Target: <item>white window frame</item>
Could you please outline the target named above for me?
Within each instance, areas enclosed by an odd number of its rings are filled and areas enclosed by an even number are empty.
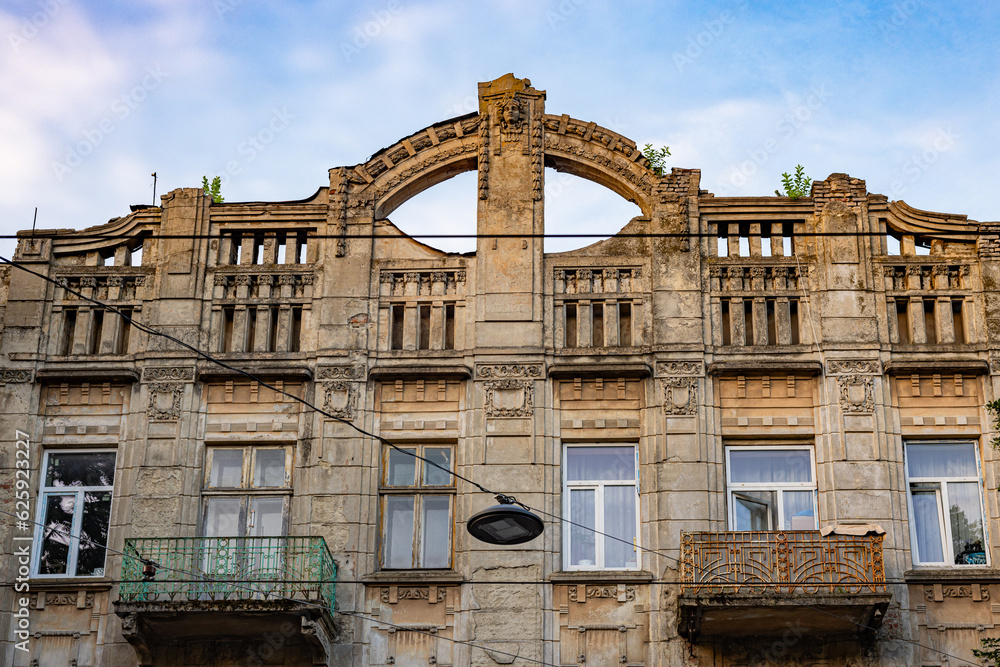
[[[253,500],[263,498],[282,498],[282,537],[288,533],[289,498],[292,493],[292,470],[294,466],[294,455],[293,446],[288,443],[214,443],[206,445],[205,463],[202,494],[201,535],[205,535],[208,517],[209,499],[224,497],[239,498],[241,502],[240,520],[239,524],[240,534],[234,537],[248,537],[253,526],[254,518],[250,509]],[[241,482],[240,487],[212,487],[210,483],[214,453],[221,450],[243,450]],[[283,450],[285,454],[285,470],[284,483],[279,486],[255,486],[253,479],[257,451],[268,450]]]
[[[726,476],[726,494],[728,509],[728,525],[730,530],[736,531],[736,505],[734,494],[744,491],[748,492],[759,491],[777,491],[778,525],[770,528],[771,532],[784,532],[784,511],[783,492],[788,491],[813,491],[813,507],[814,527],[810,530],[818,530],[819,523],[818,508],[818,493],[815,448],[811,445],[725,445]],[[756,482],[752,483],[746,482],[734,483],[730,463],[732,451],[809,451],[811,482]]]
[[[423,483],[424,469],[428,464],[419,458],[414,458],[414,485],[388,485],[388,465],[391,447],[385,446],[382,451],[381,468],[379,472],[379,550],[378,557],[379,567],[384,570],[400,571],[411,570],[434,570],[449,569],[454,567],[456,484],[456,477],[452,474],[447,485],[432,485]],[[387,563],[386,545],[388,541],[386,504],[389,497],[413,497],[413,543],[411,549],[411,567],[390,567]],[[443,566],[425,566],[425,553],[423,517],[423,500],[427,497],[449,497],[449,513],[448,524],[449,534],[448,563]],[[411,442],[409,443],[397,443],[400,449],[415,449],[418,456],[424,456],[427,449],[449,449],[451,453],[451,473],[457,472],[457,446],[450,442]]]
[[[84,494],[88,492],[111,493],[112,510],[114,506],[114,479],[111,486],[45,486],[50,456],[54,454],[113,454],[115,458],[114,476],[118,477],[118,458],[116,449],[103,448],[99,449],[48,449],[44,451],[41,465],[37,507],[31,571],[31,577],[42,579],[77,578],[83,579],[102,578],[107,576],[106,567],[112,522],[109,516],[108,539],[105,545],[105,565],[101,574],[87,575],[77,575],[76,571],[79,557],[79,545],[83,518]],[[41,561],[46,505],[45,498],[50,495],[71,495],[75,494],[75,508],[80,508],[79,512],[74,511],[73,523],[70,530],[70,543],[68,548],[66,573],[45,574],[38,572]]]
[[[973,439],[965,440],[915,440],[904,440],[904,471],[912,565],[916,567],[945,567],[954,568],[987,567],[991,566],[991,550],[989,546],[988,524],[985,511],[983,478],[979,442]],[[976,483],[979,493],[980,518],[982,523],[984,552],[986,557],[986,564],[956,564],[951,530],[950,511],[947,488],[949,483]],[[906,449],[911,445],[950,445],[962,445],[972,444],[976,467],[976,476],[954,477],[911,477],[909,471],[909,460]],[[942,551],[945,561],[921,561],[919,555],[915,517],[912,500],[911,483],[940,483],[940,490],[938,494],[939,527],[943,542]]]
[[[591,565],[570,565],[572,524],[564,522],[562,527],[563,545],[563,571],[591,571],[595,570],[624,571],[640,570],[642,563],[640,505],[638,477],[638,442],[608,442],[590,443],[566,442],[563,447],[562,462],[563,517],[568,520],[571,516],[570,490],[595,490],[595,563]],[[605,567],[604,562],[605,531],[604,518],[604,488],[608,486],[631,486],[635,491],[635,534],[634,547],[636,564],[631,567]],[[633,467],[634,477],[630,480],[567,480],[569,450],[589,447],[629,447],[633,449]]]

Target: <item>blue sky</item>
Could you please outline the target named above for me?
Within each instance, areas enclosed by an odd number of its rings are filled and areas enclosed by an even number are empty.
[[[870,190],[924,209],[964,214],[981,221],[1000,218],[988,175],[1000,171],[996,34],[1000,31],[1000,8],[993,5],[909,0],[890,2],[604,2],[573,0],[311,2],[234,0],[13,0],[0,9],[0,235],[29,228],[37,205],[39,228],[85,228],[127,213],[129,204],[152,202],[152,172],[159,174],[158,193],[200,185],[202,175],[223,175],[227,201],[305,199],[328,182],[328,168],[354,164],[426,125],[476,109],[476,84],[512,72],[547,91],[547,112],[598,122],[640,143],[671,146],[670,166],[702,169],[702,187],[720,195],[769,195],[779,186],[780,174],[801,162],[814,180],[841,171],[866,180]],[[549,232],[614,233],[638,210],[597,185],[547,172],[546,223]],[[467,174],[425,192],[396,211],[392,220],[409,233],[474,233],[475,176]],[[585,241],[548,242],[549,251],[584,245]],[[470,241],[433,242],[442,248],[470,249]],[[8,257],[14,243],[0,240],[0,253]]]

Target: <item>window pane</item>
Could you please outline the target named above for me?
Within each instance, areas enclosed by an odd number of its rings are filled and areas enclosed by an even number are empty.
[[[776,492],[771,491],[763,491],[759,492],[733,493],[735,526],[733,530],[742,531],[762,531],[773,530],[777,523]]]
[[[944,561],[943,547],[939,519],[939,510],[938,491],[924,487],[920,490],[911,490],[917,546],[917,556],[920,562],[927,563]]]
[[[390,448],[388,451],[388,462],[386,474],[386,484],[389,486],[414,486],[416,479],[416,460],[414,456],[416,453],[416,449],[410,448],[403,448],[403,452]]]
[[[67,574],[70,538],[76,501],[76,495],[57,495],[51,494],[44,497],[45,508],[42,520],[41,552],[39,558],[38,573],[43,574]]]
[[[112,494],[108,492],[102,493],[84,493],[84,503],[76,575],[81,576],[103,576],[105,572],[105,564],[106,548],[110,518]]]
[[[763,450],[759,451],[741,450],[730,450],[730,463],[731,483],[791,483],[812,481],[811,456],[809,450]]]
[[[272,536],[279,536],[283,534],[282,524],[284,501],[279,497],[262,497],[258,498],[252,498],[250,507],[252,514],[250,518],[249,530],[248,534],[255,537]]]
[[[254,480],[252,484],[256,487],[283,487],[287,485],[285,476],[286,449],[257,449],[255,453]]]
[[[216,488],[240,488],[242,484],[243,450],[239,449],[213,449],[212,454],[212,464],[209,480],[209,486]]]
[[[635,479],[634,461],[635,453],[634,447],[567,447],[567,481],[602,480],[616,480],[629,481]]]
[[[422,501],[423,508],[422,517],[422,548],[423,556],[420,566],[427,568],[447,568],[450,564],[450,498],[446,496],[423,496]]]
[[[239,536],[241,532],[240,517],[242,501],[238,498],[209,498],[207,507],[205,523],[203,529],[204,535],[208,537],[225,536]]]
[[[596,530],[595,511],[595,490],[570,490],[570,519],[573,523],[570,527],[570,565],[595,567],[596,563],[595,528]]]
[[[908,471],[911,477],[977,477],[974,443],[952,444],[906,444],[906,451]]]
[[[636,497],[635,486],[605,486],[604,491],[604,531],[607,535],[604,539],[604,566],[611,568],[636,567],[637,563],[637,554],[634,544],[636,533],[636,510],[635,501]]]
[[[453,476],[442,470],[434,466],[424,462],[424,476],[423,483],[426,485],[448,485],[452,484]],[[424,457],[444,468],[448,470],[452,470],[452,452],[451,448],[435,448],[426,447],[424,450]]]
[[[956,564],[973,564],[986,565],[986,561],[983,536],[983,523],[978,484],[973,482],[957,483],[948,483],[948,493],[950,505],[949,511],[954,552]]]
[[[814,491],[785,491],[782,493],[784,518],[783,530],[813,530],[817,529],[814,507]]]
[[[101,486],[108,487],[114,484],[115,452],[97,453],[91,453],[53,453],[49,455],[45,486],[50,487],[75,486]]]
[[[412,550],[413,546],[414,511],[414,496],[387,496],[385,503],[385,525],[384,556],[385,568],[411,568],[413,564]]]

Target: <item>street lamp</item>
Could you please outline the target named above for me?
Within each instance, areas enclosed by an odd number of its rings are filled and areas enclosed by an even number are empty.
[[[477,539],[491,544],[502,545],[514,545],[528,542],[543,533],[544,525],[540,518],[517,503],[513,497],[497,493],[496,498],[500,504],[484,509],[467,520],[467,528],[470,534]]]

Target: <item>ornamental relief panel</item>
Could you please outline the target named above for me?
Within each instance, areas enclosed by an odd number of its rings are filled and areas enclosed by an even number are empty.
[[[148,418],[152,421],[173,421],[179,419],[180,415],[184,384],[177,382],[161,382],[148,385],[149,401],[147,411]]]
[[[487,417],[496,418],[521,418],[533,416],[533,384],[531,380],[511,379],[485,381],[485,411]]]
[[[353,419],[355,415],[356,394],[355,383],[341,380],[323,383],[324,408],[329,414],[342,419]]]
[[[668,377],[661,380],[661,384],[663,388],[663,405],[664,413],[668,415],[691,415],[697,412],[697,377]]]
[[[838,377],[840,396],[840,404],[842,411],[846,414],[868,414],[874,411],[873,381],[872,376],[858,375],[846,375]]]

